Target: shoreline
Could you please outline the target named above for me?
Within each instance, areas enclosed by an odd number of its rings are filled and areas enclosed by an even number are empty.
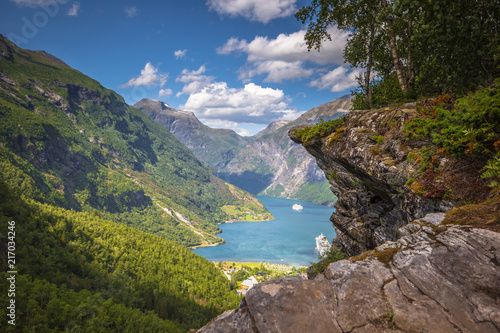
[[[274,216],[272,219],[262,220],[230,220],[223,222],[219,223],[218,225],[224,224],[228,224],[238,222],[248,222],[252,223],[257,222],[266,222],[275,220]]]
[[[278,265],[290,267],[298,267],[296,266],[291,264],[279,263],[272,263],[263,261],[261,262],[252,262],[244,261],[230,260],[232,261],[225,260],[217,261],[209,260],[216,265],[221,262],[223,263],[230,264],[235,263],[237,267],[238,265],[245,266],[252,266],[269,265]],[[306,268],[310,266],[302,265],[297,266],[300,268]]]

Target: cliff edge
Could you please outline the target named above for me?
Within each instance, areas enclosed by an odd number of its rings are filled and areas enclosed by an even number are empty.
[[[500,296],[498,285],[500,278],[500,234],[489,230],[457,226],[441,226],[444,213],[433,213],[398,230],[405,235],[396,242],[389,242],[359,257],[335,262],[329,265],[325,272],[312,280],[303,280],[295,277],[268,281],[256,286],[249,291],[236,310],[228,310],[197,333],[228,332],[378,332],[390,331],[413,332],[498,332],[500,328]]]
[[[500,332],[500,193],[492,194],[478,173],[486,162],[466,156],[458,160],[436,147],[428,140],[409,140],[405,134],[405,124],[421,116],[413,104],[374,110],[353,111],[341,119],[312,126],[299,126],[288,131],[292,140],[303,145],[317,160],[319,166],[325,173],[338,200],[331,220],[338,234],[332,244],[351,255],[349,259],[331,263],[324,272],[306,281],[295,277],[268,281],[252,288],[241,302],[238,309],[227,311],[197,332],[376,332],[389,331],[414,332]]]
[[[290,139],[301,144],[312,154],[330,182],[331,189],[338,198],[335,205],[336,211],[331,218],[337,235],[333,242],[335,247],[351,255],[356,255],[380,245],[387,241],[394,241],[400,238],[399,228],[429,213],[447,211],[461,203],[483,201],[489,192],[478,172],[484,165],[481,161],[471,158],[454,159],[447,154],[436,149],[431,142],[424,140],[410,140],[405,137],[405,124],[421,116],[413,104],[400,107],[393,106],[381,109],[353,111],[335,124],[309,132],[311,127],[301,126],[289,130]],[[422,172],[422,162],[426,158],[429,170]]]

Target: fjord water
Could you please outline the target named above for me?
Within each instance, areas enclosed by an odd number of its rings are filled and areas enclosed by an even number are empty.
[[[302,265],[308,265],[312,262],[318,260],[318,254],[315,249],[316,245],[315,238],[322,233],[331,241],[335,235],[335,231],[329,219],[335,208],[300,201],[280,198],[266,197],[258,197],[275,218],[275,220],[258,222],[236,222],[219,225],[223,231],[219,236],[225,239],[226,243],[218,246],[199,248],[192,251],[210,260],[214,261],[243,262],[260,262],[277,263],[297,266]],[[296,202],[305,208],[301,211],[296,211],[291,208]]]

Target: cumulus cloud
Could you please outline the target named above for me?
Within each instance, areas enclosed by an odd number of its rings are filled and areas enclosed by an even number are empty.
[[[298,79],[309,76],[313,74],[313,70],[304,68],[301,62],[297,61],[293,62],[289,62],[278,60],[270,60],[255,63],[250,69],[241,69],[240,71],[239,79],[244,82],[248,82],[255,76],[265,74],[267,75],[263,82],[269,82],[282,83],[283,80],[289,80]]]
[[[355,69],[350,71],[345,66],[341,66],[323,75],[319,78],[311,82],[310,85],[319,89],[328,89],[333,92],[339,92],[351,88],[355,87],[357,84],[357,76],[361,75],[361,70]]]
[[[334,65],[338,66],[344,63],[343,58],[343,50],[348,37],[348,32],[339,30],[332,26],[328,31],[332,38],[332,42],[325,42],[321,52],[313,51],[309,52],[306,44],[304,38],[306,30],[302,30],[289,34],[282,33],[273,39],[263,36],[258,36],[249,42],[243,39],[231,38],[222,46],[217,49],[217,53],[225,55],[236,53],[243,53],[247,54],[247,62],[245,66],[240,69],[240,79],[245,82],[257,75],[266,75],[265,82],[271,82],[280,83],[285,80],[305,78],[313,74],[314,70],[307,67],[307,63],[311,63],[317,66],[329,66]]]
[[[74,17],[78,16],[78,12],[80,8],[80,6],[79,2],[73,2],[72,7],[68,10],[67,14],[68,16],[72,16]]]
[[[139,9],[135,6],[130,6],[132,7],[126,7],[124,10],[128,17],[131,18],[135,16],[139,13]]]
[[[180,82],[184,83],[184,87],[183,87],[182,91],[177,94],[177,97],[183,94],[191,94],[195,92],[199,92],[211,83],[214,79],[214,77],[205,75],[206,69],[205,65],[203,65],[197,70],[193,70],[183,69],[180,76],[176,80],[176,82]]]
[[[187,52],[187,50],[185,49],[183,50],[178,50],[174,52],[174,54],[177,59],[184,58]]]
[[[159,93],[159,97],[170,97],[168,96],[172,95],[173,91],[172,90],[167,88],[168,89],[160,89]]]
[[[237,123],[245,123],[264,124],[281,119],[293,117],[297,112],[289,106],[289,99],[282,90],[278,89],[267,88],[251,83],[246,84],[243,88],[231,88],[224,82],[214,82],[209,84],[201,90],[191,94],[185,104],[181,107],[186,110],[194,111],[200,119],[216,121],[231,121]]]
[[[161,87],[167,82],[168,74],[159,74],[158,69],[153,66],[149,61],[141,71],[141,75],[135,78],[130,79],[127,83],[123,84],[120,88],[132,87],[143,86],[151,86],[155,85]]]
[[[247,61],[252,62],[262,60],[279,60],[291,62],[298,61],[309,61],[320,65],[335,64],[339,65],[343,63],[343,52],[349,33],[345,31],[341,31],[334,27],[330,27],[328,31],[332,38],[332,41],[325,42],[320,53],[313,50],[309,52],[306,44],[304,38],[306,30],[302,30],[289,34],[284,33],[279,35],[274,39],[270,39],[266,36],[257,36],[250,42],[232,37],[224,45],[216,50],[220,54],[229,54],[235,52],[245,52],[248,56]]]
[[[227,15],[231,17],[241,16],[249,20],[254,21],[261,22],[265,24],[273,19],[287,17],[294,14],[297,9],[295,5],[296,0],[208,0],[207,4],[211,10],[213,10],[222,15]]]

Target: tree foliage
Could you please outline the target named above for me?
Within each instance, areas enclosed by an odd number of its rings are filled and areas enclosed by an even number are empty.
[[[17,275],[16,298],[18,313],[17,327],[30,331],[62,331],[72,329],[83,331],[113,331],[120,332],[133,330],[177,332],[204,325],[212,318],[223,311],[237,306],[239,299],[228,281],[212,263],[175,242],[103,219],[96,214],[77,212],[21,198],[0,180],[0,248],[7,249],[8,221],[15,221],[16,248],[15,255]],[[8,299],[4,296],[0,301],[1,327],[9,327],[5,313]],[[0,291],[7,296],[8,283],[5,273],[1,273]],[[7,267],[7,251],[0,251],[0,267]]]
[[[305,39],[310,50],[314,48],[320,51],[322,43],[331,39],[328,30],[332,25],[349,31],[350,35],[344,51],[344,59],[353,66],[365,68],[365,76],[360,78],[361,97],[365,98],[368,105],[372,104],[372,88],[371,81],[386,80],[396,77],[400,91],[406,96],[410,97],[419,94],[435,94],[453,91],[458,94],[490,82],[498,73],[498,63],[500,51],[499,42],[500,3],[496,0],[451,1],[447,0],[428,1],[424,0],[313,0],[311,4],[300,9],[296,15],[296,19],[309,24]]]

